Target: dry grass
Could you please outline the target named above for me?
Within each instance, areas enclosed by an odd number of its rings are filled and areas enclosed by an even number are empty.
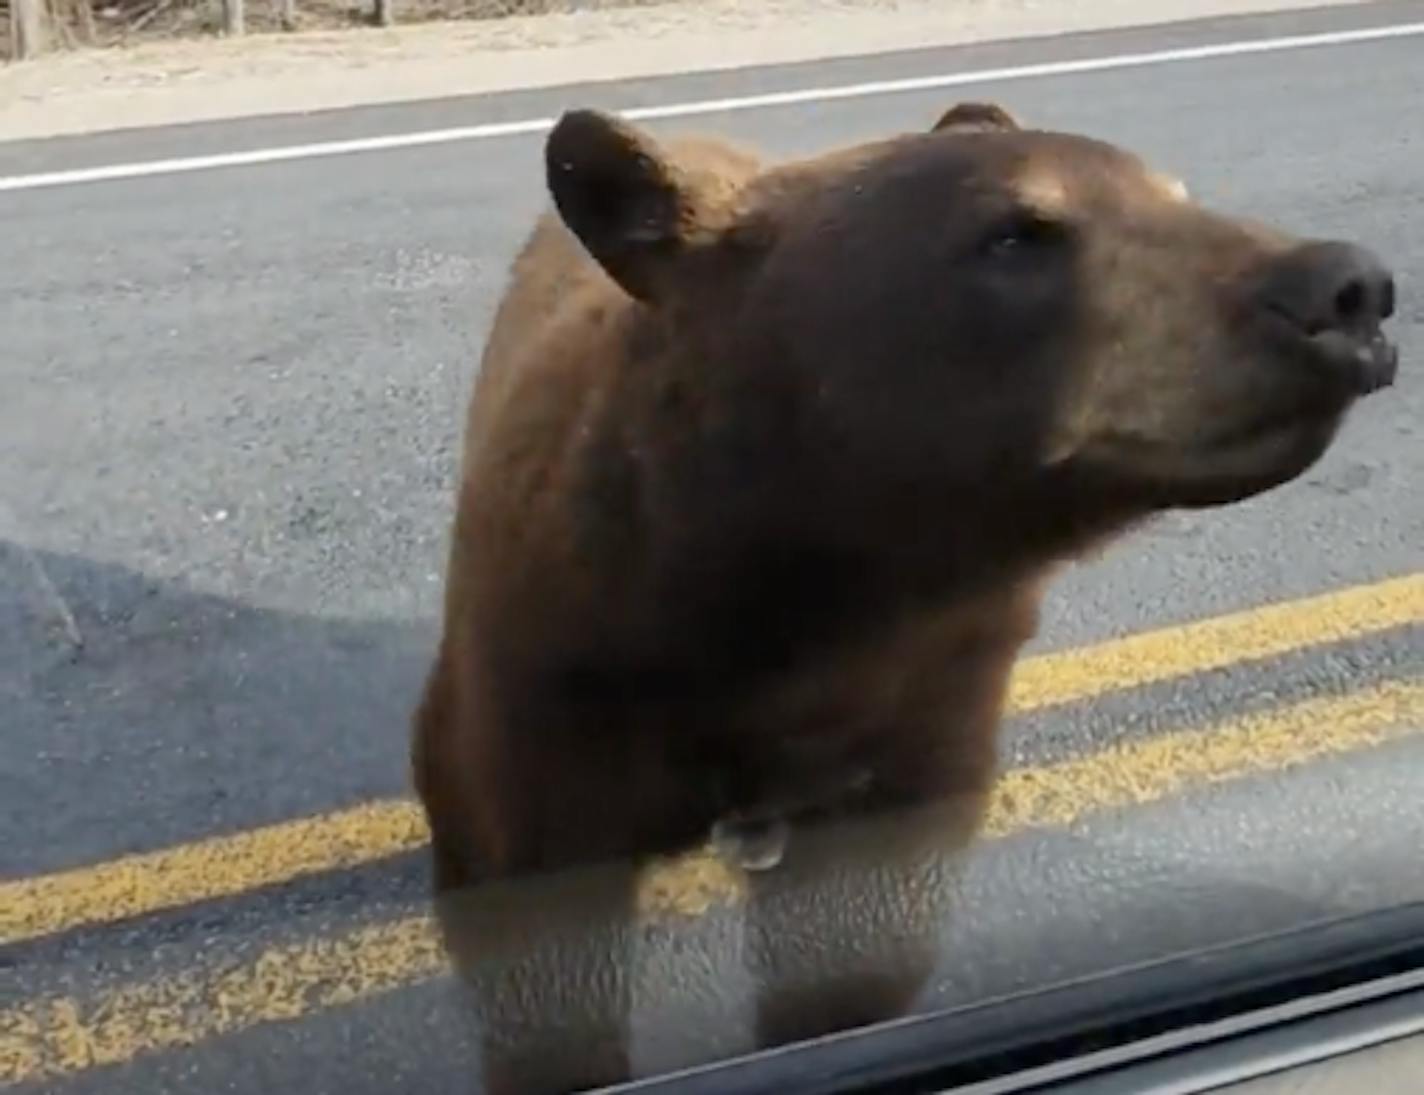
[[[48,0],[54,48],[113,47],[157,41],[213,36],[223,32],[223,0]],[[403,24],[458,20],[485,20],[519,16],[558,14],[659,4],[666,0],[392,0],[395,20]],[[373,0],[294,0],[295,19],[286,23],[279,0],[245,0],[245,25],[248,33],[340,29],[369,24],[373,19]],[[0,57],[11,57],[9,0],[0,0]]]

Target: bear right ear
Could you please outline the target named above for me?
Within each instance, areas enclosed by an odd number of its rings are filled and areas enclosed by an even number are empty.
[[[617,117],[593,110],[576,110],[565,113],[550,132],[545,145],[546,182],[560,217],[598,263],[630,295],[641,300],[655,299],[661,274],[669,257],[681,248],[691,215],[691,197],[680,183],[677,172],[653,139]]]
[[[946,130],[963,131],[1015,131],[1021,128],[1016,118],[1001,106],[993,103],[969,101],[957,104],[944,113],[931,130],[937,132]]]

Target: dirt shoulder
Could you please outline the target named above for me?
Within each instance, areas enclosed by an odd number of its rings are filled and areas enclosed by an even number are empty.
[[[416,100],[540,86],[708,70],[1173,21],[1217,15],[1318,7],[1367,0],[687,0],[659,5],[471,22],[442,22],[399,27],[252,35],[244,38],[152,42],[130,47],[57,54],[0,68],[0,140]]]

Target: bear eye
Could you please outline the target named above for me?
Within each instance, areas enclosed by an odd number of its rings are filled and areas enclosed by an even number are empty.
[[[985,236],[981,244],[981,251],[991,257],[1009,257],[1027,253],[1060,243],[1067,238],[1067,229],[1065,225],[1032,211],[1019,211],[994,226]]]

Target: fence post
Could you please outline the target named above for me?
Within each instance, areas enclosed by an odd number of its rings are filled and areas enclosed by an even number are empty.
[[[10,27],[13,57],[17,60],[33,57],[44,51],[46,46],[45,23],[45,0],[10,0]]]
[[[393,8],[394,0],[374,0],[374,12],[376,24],[380,26],[390,26],[393,22]]]
[[[296,5],[295,0],[278,0],[278,10],[279,22],[283,29],[289,31],[295,29],[296,21]]]
[[[224,30],[225,34],[231,36],[239,36],[244,34],[245,30],[244,0],[223,0]]]

